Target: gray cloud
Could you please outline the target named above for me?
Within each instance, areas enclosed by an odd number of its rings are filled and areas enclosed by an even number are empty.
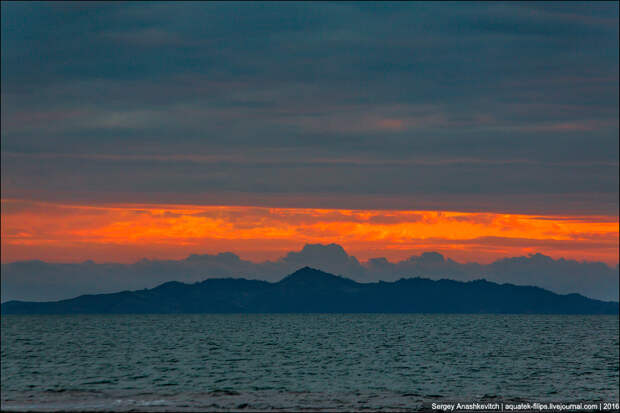
[[[244,260],[232,253],[192,255],[183,260],[142,260],[133,264],[95,263],[90,261],[82,263],[62,264],[30,261],[2,264],[2,302],[13,299],[30,300],[56,300],[89,293],[111,292],[129,289],[149,288],[170,280],[193,282],[220,277],[238,277],[276,281],[304,266],[309,266],[333,273],[346,276],[361,282],[392,281],[402,278],[419,276],[435,279],[447,278],[465,281],[482,278],[497,282],[539,286],[558,293],[579,293],[589,297],[606,300],[618,300],[619,277],[618,266],[611,268],[605,264],[596,262],[580,262],[562,259],[555,260],[542,254],[502,259],[487,265],[475,263],[458,263],[435,252],[429,252],[398,262],[391,262],[384,258],[373,258],[366,262],[360,262],[337,244],[323,245],[309,244],[299,251],[291,251],[278,260],[256,263]]]

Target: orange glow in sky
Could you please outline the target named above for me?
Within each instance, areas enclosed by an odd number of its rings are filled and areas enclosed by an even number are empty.
[[[72,205],[4,199],[2,203],[2,262],[37,259],[53,262],[76,262],[91,259],[98,262],[134,262],[142,258],[161,259],[181,259],[193,253],[203,254],[231,251],[246,259],[257,261],[280,258],[286,252],[299,249],[306,243],[337,243],[361,260],[377,257],[399,260],[428,251],[437,251],[457,261],[487,263],[503,257],[525,255],[537,252],[556,258],[596,261],[602,261],[614,266],[618,263],[619,225],[617,216],[547,216],[439,211],[312,209],[223,206],[165,205]]]

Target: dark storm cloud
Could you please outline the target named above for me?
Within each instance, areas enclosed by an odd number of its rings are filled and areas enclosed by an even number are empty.
[[[281,4],[151,3],[69,4],[2,3],[2,188],[4,197],[38,198],[47,191],[69,199],[107,200],[115,194],[133,192],[133,201],[145,201],[151,193],[174,193],[177,201],[201,202],[194,193],[246,193],[249,197],[294,192],[310,201],[319,194],[341,197],[334,205],[352,207],[349,196],[392,195],[412,199],[460,195],[461,202],[436,203],[445,210],[476,203],[481,211],[488,197],[520,194],[522,211],[540,210],[527,200],[548,195],[549,210],[579,203],[583,211],[616,214],[618,193],[618,4],[591,4],[366,4]]]

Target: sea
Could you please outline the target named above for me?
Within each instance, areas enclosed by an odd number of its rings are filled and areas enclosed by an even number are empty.
[[[449,403],[617,403],[619,399],[619,316],[359,314],[268,314],[240,315],[191,314],[187,315],[56,315],[37,316],[3,315],[1,319],[1,407],[3,411],[405,411],[427,409]]]

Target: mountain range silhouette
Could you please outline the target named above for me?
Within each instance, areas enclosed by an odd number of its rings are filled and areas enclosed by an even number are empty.
[[[192,284],[173,281],[148,289],[107,294],[85,295],[70,299],[52,302],[9,301],[1,305],[1,314],[110,314],[133,313],[439,313],[560,314],[619,314],[618,302],[607,302],[587,298],[578,294],[560,295],[538,287],[499,284],[483,280],[463,282],[444,279],[436,281],[423,278],[409,278],[391,282],[361,283],[305,266],[276,283],[238,278],[209,279]]]

